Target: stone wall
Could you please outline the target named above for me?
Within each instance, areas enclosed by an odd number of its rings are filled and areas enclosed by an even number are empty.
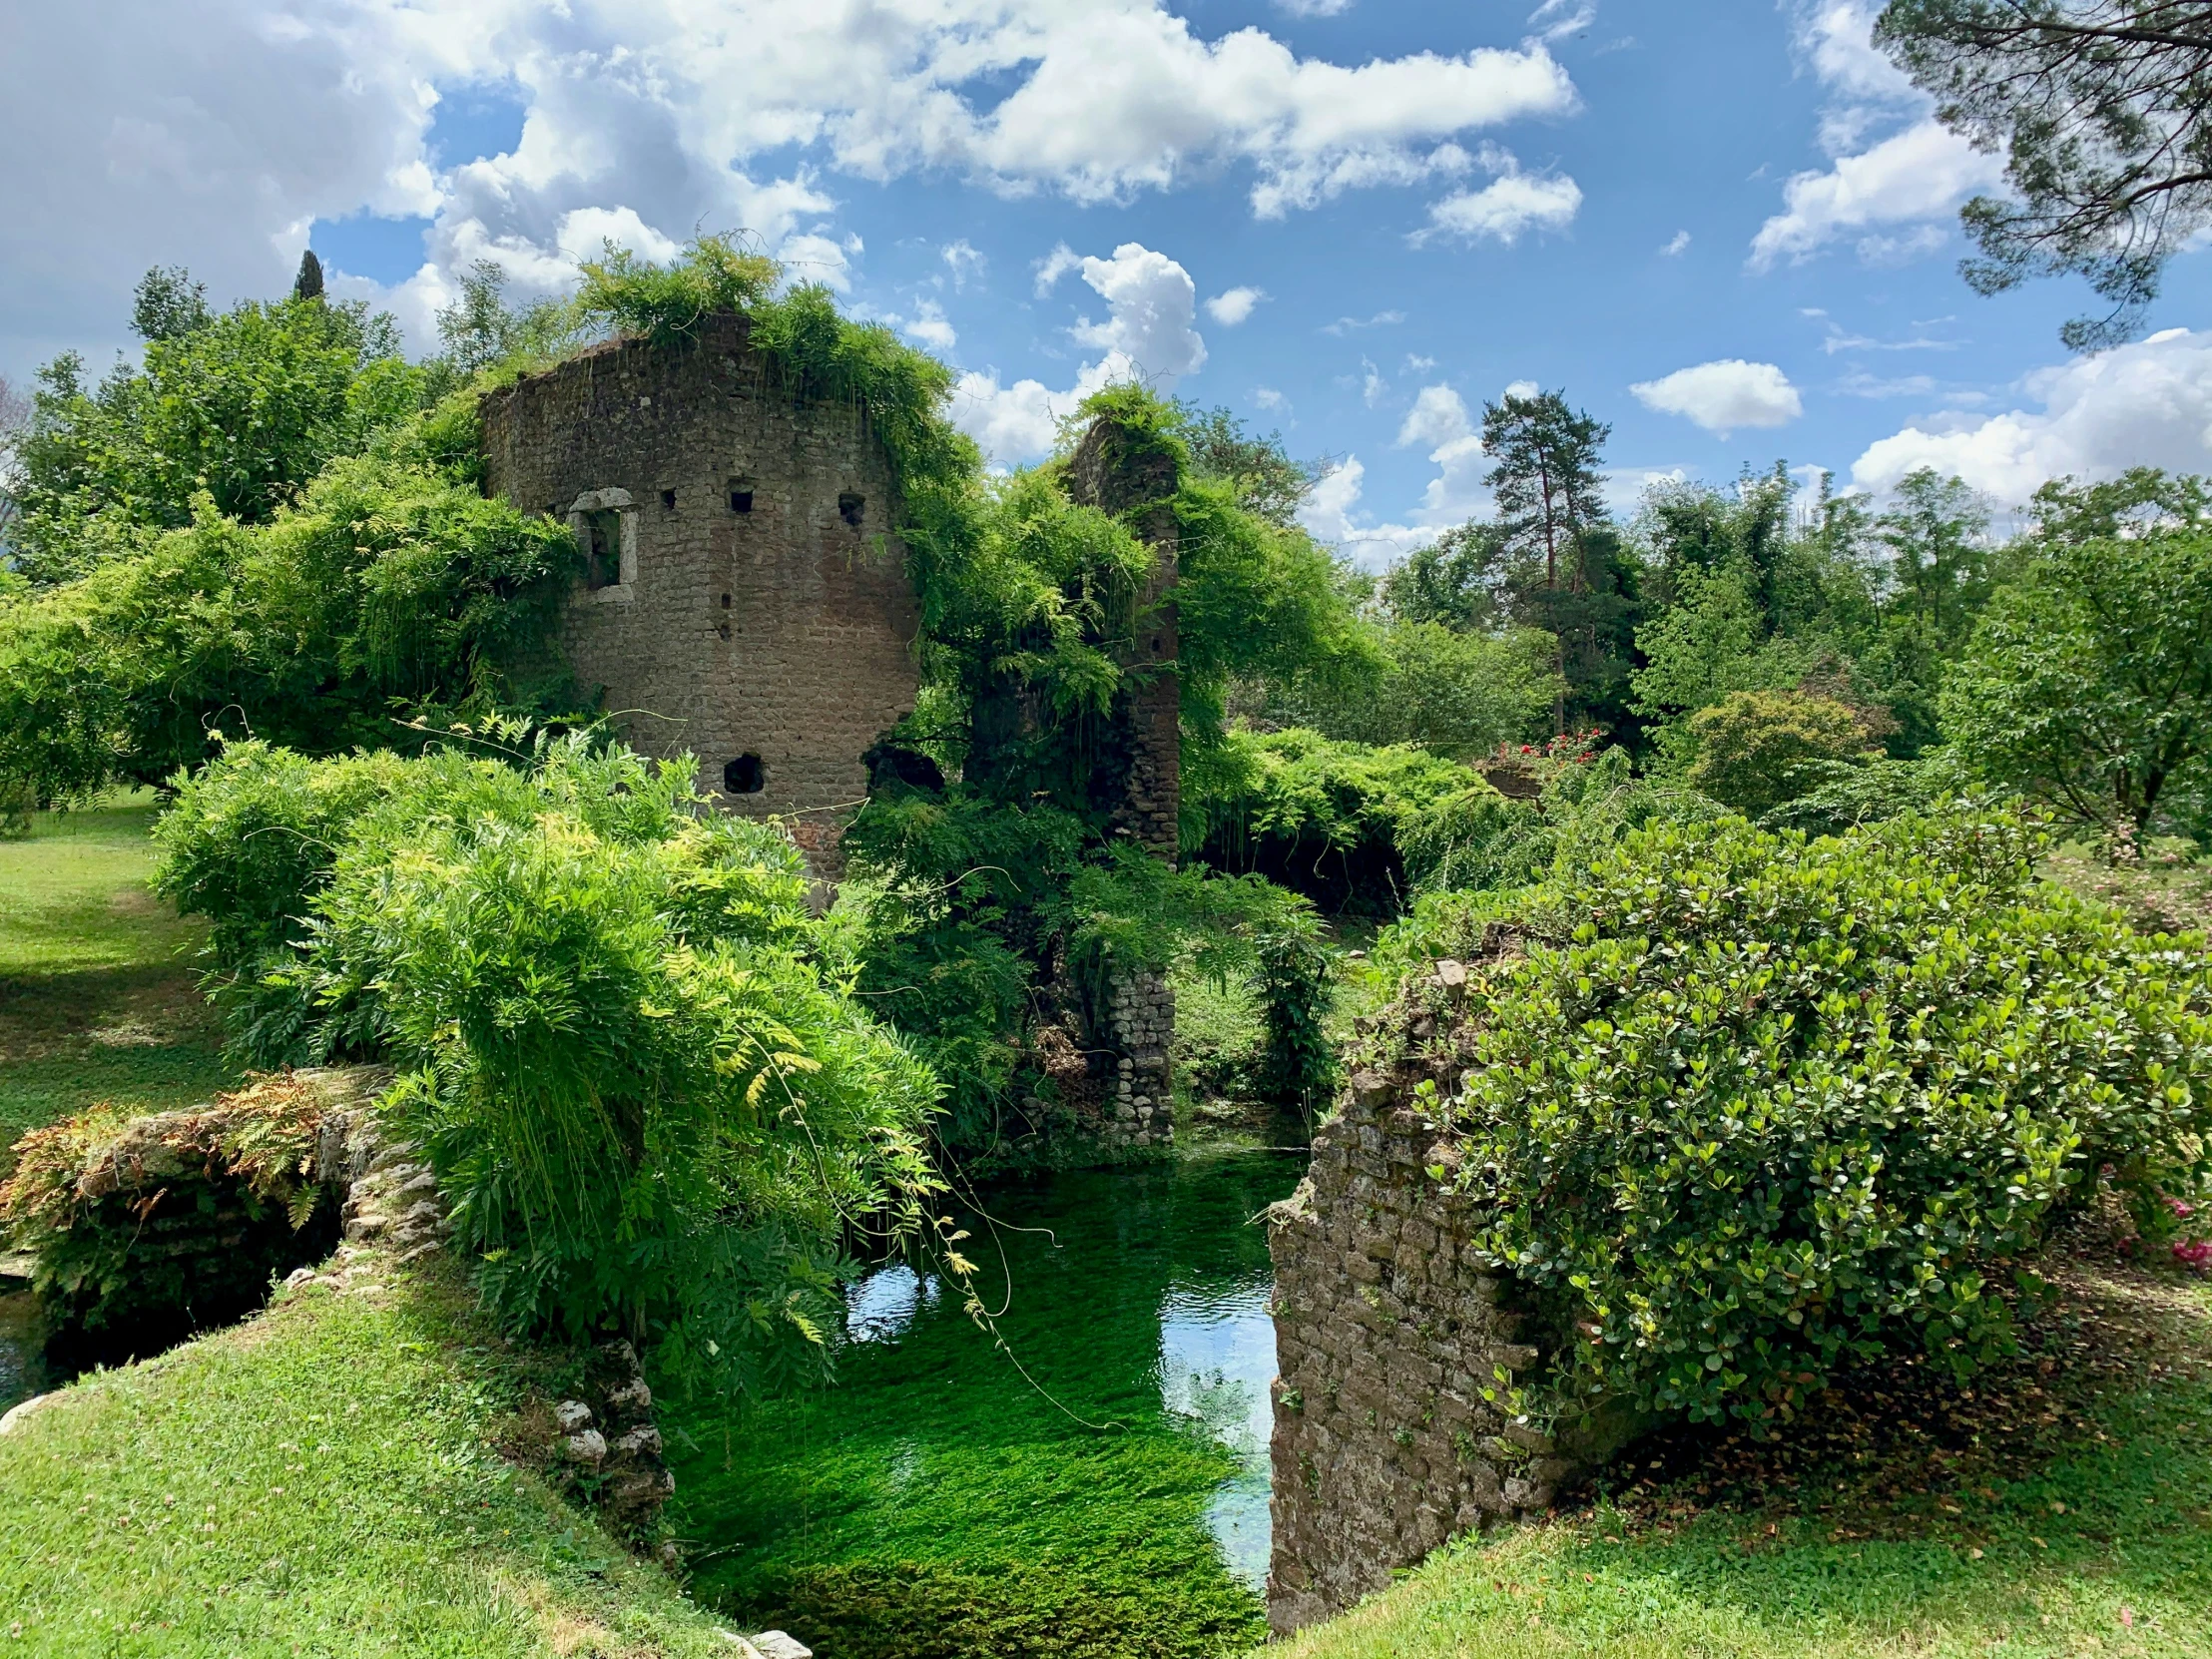
[[[1455,1534],[1542,1509],[1576,1467],[1542,1435],[1481,1398],[1499,1369],[1521,1375],[1539,1360],[1505,1286],[1469,1252],[1463,1202],[1443,1192],[1429,1170],[1457,1168],[1458,1151],[1415,1108],[1415,1087],[1435,1069],[1415,1059],[1384,1073],[1364,1070],[1352,1078],[1339,1114],[1317,1133],[1309,1178],[1270,1216],[1279,1361],[1273,1439],[1273,1552],[1268,1591],[1270,1625],[1283,1634],[1349,1607]],[[1466,980],[1458,963],[1442,963],[1429,992]]]
[[[1139,443],[1116,421],[1095,419],[1069,461],[1066,483],[1071,501],[1113,513],[1138,512],[1137,531],[1154,551],[1154,569],[1138,599],[1138,628],[1120,657],[1125,678],[1110,718],[1103,784],[1113,794],[1112,826],[1173,866],[1179,855],[1180,685],[1174,666],[1179,645],[1174,590],[1178,577],[1179,527],[1166,500],[1178,486],[1174,457]],[[1104,1008],[1094,1011],[1089,1039],[1115,1066],[1101,1137],[1110,1146],[1142,1148],[1172,1139],[1172,1041],[1175,1018],[1174,991],[1163,975],[1132,971],[1110,987]]]
[[[866,794],[862,754],[915,703],[918,614],[896,525],[894,480],[881,444],[852,405],[792,399],[764,355],[751,347],[745,317],[709,317],[697,342],[673,347],[614,340],[485,396],[482,411],[486,488],[526,510],[569,520],[594,557],[568,608],[562,645],[585,690],[603,689],[606,708],[639,751],[660,757],[688,749],[701,760],[700,787],[750,816],[796,816],[795,836],[819,864],[831,864],[840,815]]]

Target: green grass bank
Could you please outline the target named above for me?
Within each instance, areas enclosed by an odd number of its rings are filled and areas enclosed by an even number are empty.
[[[7,1149],[22,1132],[103,1102],[160,1111],[205,1100],[239,1078],[222,1057],[220,1024],[194,985],[194,956],[202,931],[147,890],[155,856],[148,834],[156,810],[143,795],[68,814],[34,814],[28,837],[0,841],[0,1176],[10,1167]]]
[[[512,1359],[477,1326],[465,1293],[445,1273],[401,1271],[356,1280],[352,1289],[284,1295],[264,1316],[133,1367],[92,1374],[47,1399],[0,1441],[0,1651],[30,1655],[242,1659],[246,1656],[565,1656],[570,1659],[726,1654],[733,1650],[663,1571],[638,1560],[494,1448],[522,1387]]]

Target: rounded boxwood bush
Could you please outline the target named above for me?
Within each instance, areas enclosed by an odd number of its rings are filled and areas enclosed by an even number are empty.
[[[1477,1249],[1520,1280],[1552,1327],[1551,1410],[1625,1399],[1646,1410],[1763,1424],[1795,1414],[1840,1367],[1912,1349],[1963,1376],[2011,1349],[2016,1300],[2038,1287],[2025,1265],[2057,1214],[2109,1181],[2147,1217],[2169,1196],[2202,1190],[2212,1116],[2212,1041],[2202,940],[2135,935],[2114,912],[2035,881],[2036,830],[2002,815],[1908,818],[1836,838],[1767,833],[1740,820],[1650,827],[1586,867],[1508,895],[1445,895],[1426,901],[1384,946],[1400,960],[1465,956],[1471,979],[1454,1003],[1434,977],[1410,982],[1411,1018],[1385,1027],[1438,1034],[1372,1060],[1424,1069],[1457,1154],[1450,1180],[1472,1205]]]

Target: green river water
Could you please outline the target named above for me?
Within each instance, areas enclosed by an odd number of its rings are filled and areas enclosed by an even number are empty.
[[[880,1270],[855,1289],[833,1388],[726,1413],[676,1407],[663,1412],[698,1597],[757,1628],[785,1627],[827,1659],[1169,1659],[1239,1653],[1266,1636],[1260,1597],[1268,1557],[1268,1383],[1276,1370],[1263,1210],[1297,1185],[1303,1157],[1254,1154],[1067,1175],[988,1195],[969,1243],[1003,1349],[963,1313],[957,1294],[900,1266]]]

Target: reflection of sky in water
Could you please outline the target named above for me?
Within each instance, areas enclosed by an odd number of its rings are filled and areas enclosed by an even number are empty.
[[[848,1340],[865,1343],[892,1341],[905,1333],[922,1307],[935,1307],[941,1288],[934,1275],[924,1280],[905,1264],[892,1264],[876,1270],[848,1289],[845,1328]]]
[[[1268,1386],[1278,1370],[1274,1326],[1266,1309],[1272,1284],[1264,1277],[1227,1285],[1177,1285],[1170,1288],[1161,1305],[1160,1382],[1165,1409],[1204,1428],[1239,1458],[1241,1467],[1210,1500],[1206,1518],[1233,1573],[1256,1589],[1264,1587],[1271,1544],[1269,1440],[1273,1422]]]

